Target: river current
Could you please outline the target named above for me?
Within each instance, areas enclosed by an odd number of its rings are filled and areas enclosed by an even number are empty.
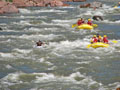
[[[79,3],[69,3],[72,5],[69,7],[35,7],[23,8],[19,9],[21,13],[15,14],[8,14],[0,15],[0,26],[4,29],[0,31],[0,90],[114,90],[118,87],[120,87],[120,28],[120,9],[114,9],[112,5],[114,1],[107,1],[102,0],[104,3],[103,7],[98,9],[94,10],[90,8],[79,8]],[[72,24],[76,23],[77,20],[81,17],[86,18],[84,19],[92,18],[93,15],[99,15],[103,16],[104,20],[102,21],[94,21],[95,24],[98,24],[98,27],[93,30],[77,30],[74,28],[72,28]],[[89,44],[90,39],[93,35],[98,33],[101,35],[107,35],[110,41],[110,47],[106,48],[99,48],[95,49],[91,48],[85,48]],[[43,47],[36,47],[36,43],[39,39],[46,43]],[[113,43],[112,40],[117,40],[119,43]]]

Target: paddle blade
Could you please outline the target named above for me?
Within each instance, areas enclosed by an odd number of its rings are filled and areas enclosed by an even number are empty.
[[[114,8],[117,8],[119,6],[114,6]]]
[[[88,44],[86,48],[90,48],[91,46],[91,44],[89,44],[89,46]]]
[[[72,27],[73,28],[77,26],[77,24],[73,24]]]
[[[111,41],[114,43],[118,43],[119,42],[115,40]]]
[[[94,27],[98,27],[98,25],[96,24],[91,25]]]

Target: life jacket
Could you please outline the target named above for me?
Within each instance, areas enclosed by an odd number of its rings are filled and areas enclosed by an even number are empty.
[[[93,42],[94,43],[98,42],[98,39],[95,37],[92,38]]]
[[[108,43],[108,41],[107,37],[104,37],[103,40],[104,43]]]
[[[84,21],[82,20],[78,20],[77,24],[80,25],[84,23]]]
[[[92,25],[92,22],[90,21],[87,22],[88,25]]]

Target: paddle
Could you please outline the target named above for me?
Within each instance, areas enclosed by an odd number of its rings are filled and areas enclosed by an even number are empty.
[[[98,25],[96,24],[91,25],[94,27],[98,27]]]
[[[115,40],[111,41],[114,43],[118,43],[119,42]]]
[[[86,48],[90,48],[91,46],[91,44],[89,44],[89,46],[88,44]]]
[[[114,6],[114,8],[117,8],[119,6]]]
[[[77,26],[77,24],[73,24],[72,27],[73,28]]]

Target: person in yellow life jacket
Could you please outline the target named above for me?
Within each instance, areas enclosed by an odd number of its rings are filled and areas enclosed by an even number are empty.
[[[103,38],[103,42],[108,44],[108,40],[107,35],[104,35]]]
[[[103,40],[101,36],[99,34],[98,38],[98,42],[102,42]]]
[[[88,25],[92,25],[93,24],[91,19],[88,19],[87,25],[88,23]]]

